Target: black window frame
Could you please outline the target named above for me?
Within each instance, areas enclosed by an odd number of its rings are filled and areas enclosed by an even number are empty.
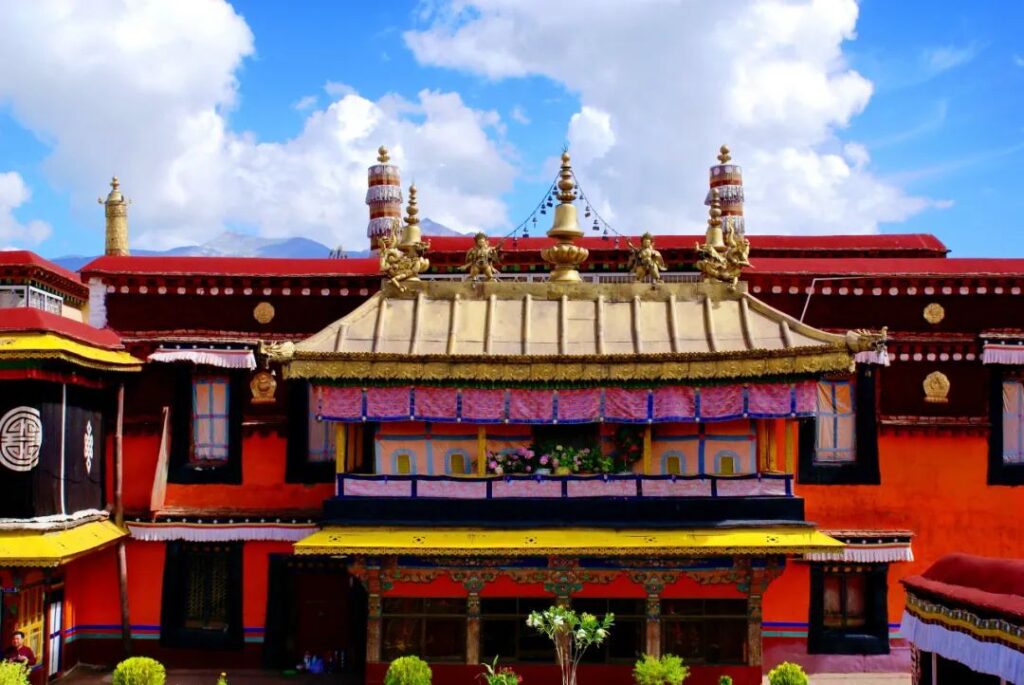
[[[646,600],[638,598],[600,598],[583,597],[571,599],[571,608],[578,613],[588,612],[596,616],[600,619],[609,613],[614,614],[614,625],[609,637],[602,644],[592,646],[584,653],[581,663],[592,664],[634,664],[646,651]],[[621,637],[626,625],[638,624],[638,632],[637,651],[629,657],[616,657],[610,654],[613,640]],[[604,603],[601,608],[596,610],[595,603]]]
[[[707,644],[701,644],[700,653],[705,655],[701,658],[681,655],[687,663],[704,666],[720,666],[749,665],[750,657],[748,640],[749,622],[749,603],[747,599],[731,598],[662,598],[661,603],[660,619],[661,635],[661,654],[676,653],[668,643],[671,637],[668,628],[675,623],[694,623],[705,629],[707,624],[716,621],[725,621],[743,625],[742,655],[738,661],[710,661],[709,656],[710,651]],[[701,613],[673,614],[665,612],[667,605],[673,602],[701,603]],[[743,606],[742,611],[720,613],[708,612],[709,603],[723,603],[730,602]],[[708,635],[704,634],[701,638],[706,641]]]
[[[807,649],[809,654],[863,655],[890,654],[888,615],[888,564],[811,563],[811,569]],[[840,629],[824,626],[824,597],[825,575],[834,573],[849,574],[857,573],[865,576],[864,605],[865,623],[863,627]]]
[[[526,620],[532,611],[542,611],[550,607],[554,600],[549,597],[481,597],[480,602],[480,641],[479,650],[482,660],[490,663],[497,656],[503,664],[541,664],[552,663],[554,659],[550,641],[535,629],[526,624]],[[515,640],[516,646],[513,654],[489,654],[486,648],[487,625],[495,622],[507,623],[515,625]],[[494,610],[494,604],[514,602],[516,606],[510,611]],[[536,650],[523,649],[523,639],[535,641],[540,645]]]
[[[167,543],[163,580],[160,634],[161,646],[176,648],[228,650],[241,650],[244,646],[243,605],[243,542],[199,543],[174,541]],[[192,628],[184,626],[188,592],[189,564],[194,562],[199,555],[205,555],[215,553],[227,555],[227,597],[228,625],[226,630],[220,631]]]
[[[220,370],[205,374],[202,369],[186,364],[177,364],[175,371],[175,390],[171,421],[172,426],[171,449],[169,457],[168,482],[176,484],[240,484],[242,480],[242,427],[247,384],[243,372],[235,370]],[[222,466],[198,468],[190,464],[189,456],[193,447],[193,380],[198,375],[223,375],[229,379],[228,458]]]
[[[383,597],[382,602],[381,639],[381,651],[384,661],[390,661],[399,656],[414,655],[430,663],[455,664],[466,664],[467,648],[467,631],[468,601],[466,597]],[[450,622],[457,620],[461,621],[462,649],[457,657],[438,657],[427,654],[426,644],[431,620]],[[419,644],[412,646],[410,650],[400,653],[388,654],[386,640],[389,619],[419,620]],[[461,610],[448,612],[431,612],[428,607],[430,602],[461,602]],[[392,611],[388,605],[394,602],[420,602],[420,609],[409,611]]]
[[[817,434],[816,417],[800,419],[798,423],[798,479],[800,484],[841,484],[880,485],[880,473],[878,455],[878,431],[877,408],[878,368],[870,364],[858,364],[855,379],[855,438],[856,460],[848,463],[831,463],[815,462],[815,457]]]
[[[285,481],[289,483],[312,484],[333,482],[336,476],[336,464],[334,460],[314,463],[309,461],[309,425],[310,413],[309,382],[294,380],[287,382],[287,436]]]
[[[1010,373],[1003,367],[992,364],[989,368],[990,376],[989,412],[989,451],[987,481],[987,485],[1024,485],[1024,464],[1008,464],[1003,461],[1003,416],[1004,412],[1003,393],[1003,383],[1008,379],[1015,379],[1024,383],[1024,377]]]

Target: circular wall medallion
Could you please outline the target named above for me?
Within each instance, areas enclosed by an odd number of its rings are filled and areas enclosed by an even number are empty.
[[[261,324],[267,324],[275,317],[275,308],[268,302],[261,302],[253,309],[253,315],[256,321]]]
[[[950,382],[943,372],[933,371],[924,380],[922,384],[925,395],[925,402],[932,403],[947,403],[950,389]]]
[[[0,464],[13,471],[22,472],[30,471],[38,465],[42,439],[42,425],[39,410],[30,407],[22,406],[10,410],[0,418]]]
[[[931,324],[937,324],[943,320],[945,315],[944,309],[939,303],[930,303],[923,309],[923,316],[926,321]]]

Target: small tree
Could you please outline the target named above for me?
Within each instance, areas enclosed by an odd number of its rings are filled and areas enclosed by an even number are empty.
[[[154,659],[147,657],[131,657],[117,664],[113,673],[113,685],[164,685],[166,678],[166,672],[164,666]]]
[[[719,685],[733,685],[733,681],[732,677],[727,675],[719,676]]]
[[[683,660],[678,656],[670,654],[663,655],[660,659],[650,655],[644,654],[636,663],[633,673],[634,680],[637,685],[680,685],[689,675],[688,668],[683,665]]]
[[[29,685],[28,668],[20,663],[0,661],[0,685]]]
[[[610,629],[614,622],[614,615],[610,613],[600,620],[594,615],[587,613],[578,614],[573,610],[559,606],[553,606],[542,612],[533,611],[526,620],[527,625],[548,637],[554,643],[557,660],[562,672],[562,685],[577,685],[576,673],[579,662],[587,648],[593,645],[600,645],[610,634]]]
[[[431,685],[432,673],[429,666],[417,656],[411,655],[397,658],[391,662],[384,679],[384,685]]]
[[[485,663],[481,664],[486,670],[480,675],[485,681],[487,685],[519,685],[522,681],[522,677],[516,673],[510,667],[498,667],[498,657],[495,658],[492,664]]]
[[[803,670],[799,665],[787,662],[784,662],[769,672],[768,677],[770,685],[809,685],[809,679]]]

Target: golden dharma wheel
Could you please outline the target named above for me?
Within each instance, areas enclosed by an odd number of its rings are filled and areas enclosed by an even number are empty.
[[[253,311],[253,318],[259,323],[264,325],[272,321],[275,315],[275,310],[272,304],[264,301],[256,305]]]

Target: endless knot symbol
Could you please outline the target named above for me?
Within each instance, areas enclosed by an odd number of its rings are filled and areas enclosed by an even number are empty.
[[[42,443],[42,425],[39,411],[33,408],[22,406],[8,411],[0,420],[0,463],[12,471],[26,472],[38,465],[40,448]]]
[[[90,419],[87,423],[84,435],[84,450],[83,452],[87,473],[91,474],[91,468],[94,456],[94,439],[92,425]]]

